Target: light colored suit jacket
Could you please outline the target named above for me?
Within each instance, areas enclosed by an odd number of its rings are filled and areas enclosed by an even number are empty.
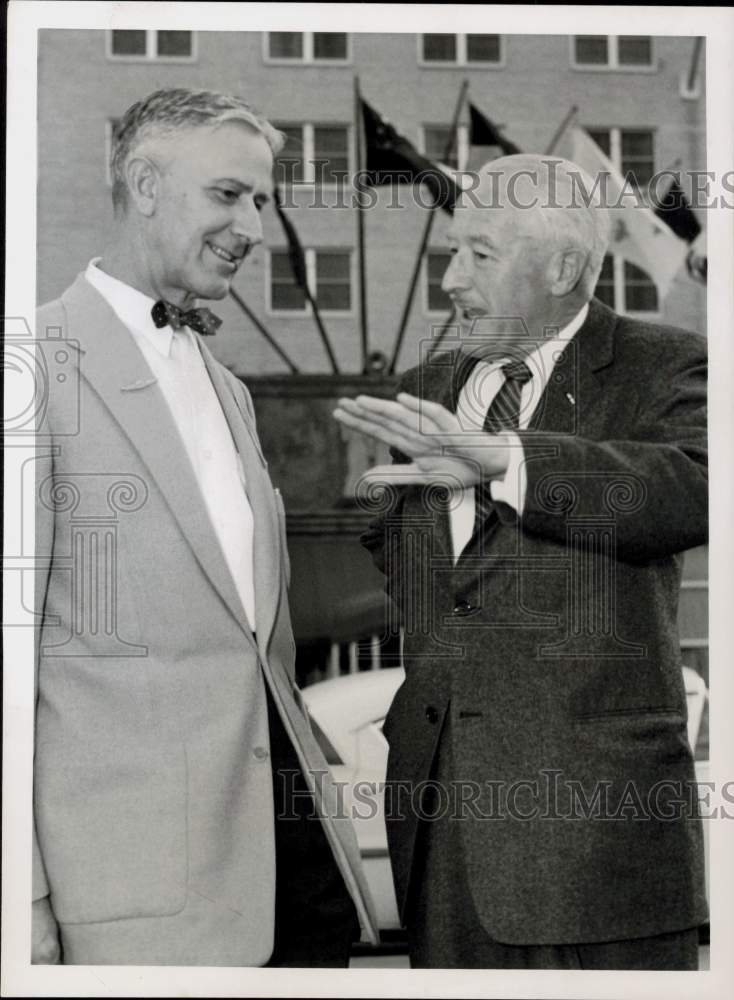
[[[294,678],[295,649],[287,600],[289,570],[282,501],[270,482],[247,389],[202,347],[203,358],[242,459],[255,525],[256,640],[250,629],[178,433],[160,390],[134,340],[103,298],[80,276],[61,298],[39,310],[37,333],[48,360],[50,393],[42,424],[37,457],[37,557],[50,556],[48,571],[39,571],[35,608],[45,616],[38,635],[35,773],[34,899],[49,893],[61,930],[65,963],[259,965],[269,958],[272,913],[272,811],[252,806],[267,801],[272,779],[268,758],[264,678],[314,794],[326,834],[369,939],[377,937],[351,822],[340,814],[326,764],[304,716]]]

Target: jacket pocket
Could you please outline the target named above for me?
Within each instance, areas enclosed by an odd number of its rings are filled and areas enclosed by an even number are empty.
[[[115,747],[65,741],[43,744],[37,748],[35,770],[35,809],[39,842],[51,889],[51,899],[55,915],[61,923],[87,923],[139,917],[166,916],[180,912],[186,904],[188,873],[187,820],[187,770],[184,744],[163,744],[142,740]]]

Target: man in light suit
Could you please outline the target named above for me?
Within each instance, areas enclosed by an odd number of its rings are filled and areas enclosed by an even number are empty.
[[[346,425],[393,446],[396,464],[370,471],[369,484],[387,484],[382,512],[364,538],[403,617],[405,678],[383,725],[390,747],[388,834],[398,899],[408,930],[413,965],[433,967],[695,969],[698,925],[706,919],[702,842],[676,628],[682,551],[707,541],[706,342],[692,333],[620,317],[592,297],[608,241],[608,218],[590,178],[568,161],[517,155],[489,163],[457,208],[450,229],[451,260],[443,282],[463,324],[457,350],[432,355],[404,376],[398,400],[342,400],[336,415]]]
[[[195,300],[223,298],[249,250],[263,239],[259,212],[270,195],[273,158],[282,136],[239,98],[204,91],[164,90],[130,107],[115,136],[112,159],[115,230],[112,242],[60,298],[40,308],[37,330],[56,354],[70,359],[64,384],[53,383],[39,437],[37,555],[47,570],[38,573],[36,609],[44,618],[38,637],[35,754],[33,961],[71,964],[345,966],[360,923],[374,942],[374,925],[353,830],[340,812],[326,764],[299,704],[287,591],[289,569],[282,501],[270,482],[248,391],[211,354],[205,342],[220,323],[210,310],[195,308]],[[74,407],[63,394],[70,382],[79,388]]]

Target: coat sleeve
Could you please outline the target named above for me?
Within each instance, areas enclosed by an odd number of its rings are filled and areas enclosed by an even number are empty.
[[[704,350],[698,346],[661,363],[654,382],[646,387],[636,414],[623,438],[601,441],[549,433],[520,431],[520,438],[527,455],[527,495],[521,519],[522,530],[561,543],[566,543],[569,520],[612,515],[615,524],[617,557],[633,562],[651,561],[707,542],[708,529],[707,424],[706,413],[706,359]],[[516,512],[504,504],[498,504],[498,514],[503,521],[516,520]]]

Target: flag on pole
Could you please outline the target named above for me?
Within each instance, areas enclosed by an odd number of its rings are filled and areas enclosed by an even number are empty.
[[[470,125],[469,146],[474,147],[499,147],[504,155],[508,156],[522,153],[520,148],[502,135],[501,127],[497,126],[480,111],[473,103],[469,103]]]
[[[671,183],[662,199],[658,203],[654,210],[656,215],[680,238],[691,244],[699,235],[702,227],[694,214],[686,197],[677,180],[673,176]]]
[[[692,243],[686,258],[686,265],[689,275],[695,280],[703,284],[707,284],[707,249],[706,232],[704,229]]]
[[[577,126],[572,131],[572,160],[585,170],[598,184],[604,203],[609,211],[611,234],[609,249],[647,272],[656,284],[662,297],[666,295],[674,278],[684,263],[688,250],[687,242],[681,239],[649,208],[641,203],[639,195],[583,128]]]
[[[287,239],[289,259],[294,279],[297,285],[303,289],[307,288],[307,273],[305,253],[297,233],[291,221],[283,209],[279,188],[275,187],[273,198],[275,209]]]
[[[367,102],[361,99],[365,135],[367,183],[373,186],[388,184],[402,181],[413,182],[419,180],[427,185],[435,204],[451,214],[461,190],[454,178],[421,153]]]

